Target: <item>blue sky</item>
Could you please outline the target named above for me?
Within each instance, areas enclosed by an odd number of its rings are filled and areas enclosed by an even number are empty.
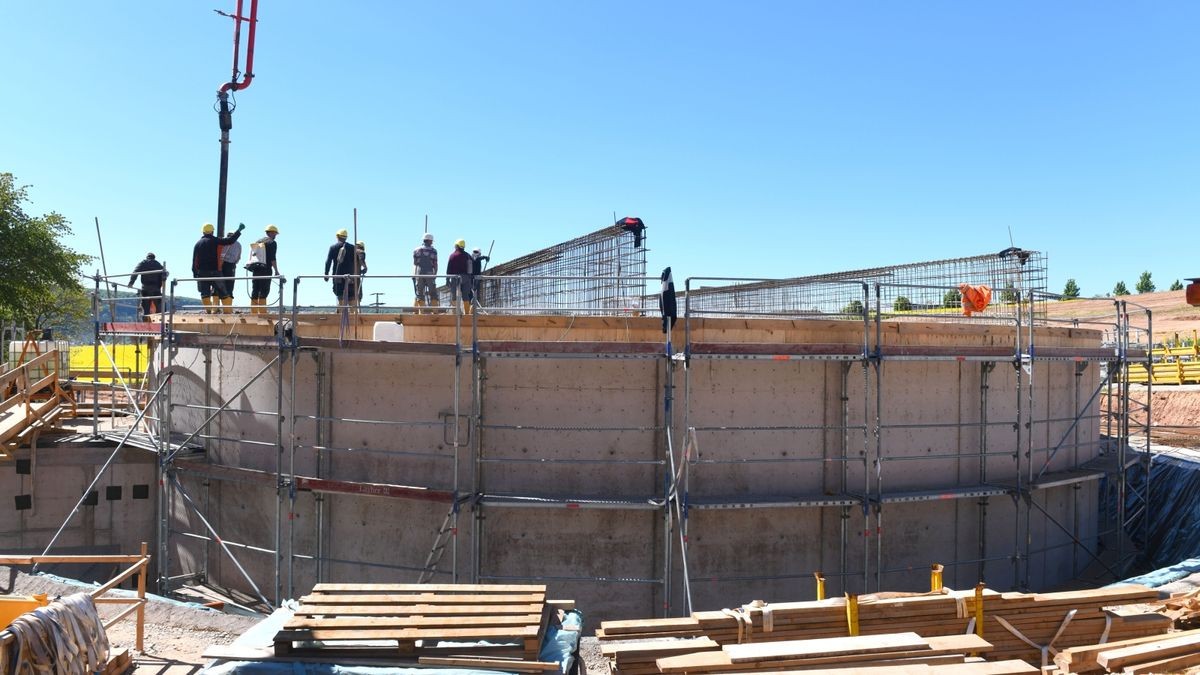
[[[598,229],[617,216],[639,216],[649,225],[651,275],[671,264],[677,281],[688,276],[793,276],[993,252],[1015,244],[1047,252],[1052,292],[1074,277],[1088,297],[1150,270],[1159,287],[1200,272],[1189,239],[1200,224],[1200,94],[1197,85],[1199,4],[1190,2],[342,2],[261,0],[254,84],[236,97],[227,221],[258,234],[267,223],[278,224],[281,268],[286,276],[318,273],[336,228],[349,227],[356,206],[372,272],[406,274],[426,216],[444,257],[459,236],[485,249],[495,239],[495,263]],[[0,11],[0,48],[5,56],[5,103],[0,109],[0,167],[31,187],[31,212],[59,211],[74,223],[76,249],[98,254],[93,217],[100,218],[109,272],[131,268],[150,249],[183,277],[202,222],[215,220],[219,153],[214,91],[231,75],[231,23],[211,10],[232,11],[233,0],[6,3]],[[327,302],[327,286],[307,280],[301,300]],[[411,300],[399,285],[383,299],[397,304]]]

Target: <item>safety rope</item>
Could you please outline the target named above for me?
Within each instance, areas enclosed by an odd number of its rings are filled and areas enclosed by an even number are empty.
[[[67,674],[84,675],[102,670],[108,659],[109,643],[93,599],[85,592],[57,599],[48,606],[38,608],[15,619],[7,629],[15,637],[15,645],[12,649],[11,669],[4,671],[16,675]]]

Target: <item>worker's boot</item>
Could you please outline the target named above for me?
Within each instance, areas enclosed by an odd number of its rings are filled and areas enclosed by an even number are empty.
[[[221,311],[225,314],[232,314],[233,312],[232,305],[233,301],[233,297],[224,297],[220,299],[220,301],[223,307]]]
[[[255,314],[255,315],[260,313],[260,298],[251,298],[250,301],[251,306],[249,310],[251,314]]]
[[[469,300],[462,301],[463,313],[465,315],[471,314],[472,310],[472,306]]]
[[[422,312],[421,307],[425,306],[425,301],[419,298],[415,300],[414,305],[417,309],[415,311],[416,314],[421,314]]]
[[[205,307],[204,311],[208,314],[212,314],[214,310],[213,307],[213,302],[214,298],[210,296],[203,296],[201,299],[203,304]]]
[[[429,302],[429,306],[435,308],[440,307],[440,303],[439,299],[435,298],[431,298]],[[431,313],[436,314],[440,312],[434,309]]]

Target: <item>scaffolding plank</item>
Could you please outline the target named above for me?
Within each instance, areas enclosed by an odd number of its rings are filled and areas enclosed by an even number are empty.
[[[547,587],[541,584],[401,584],[376,583],[318,583],[313,588],[313,592],[389,592],[430,594],[435,593],[447,595],[452,599],[456,594],[479,593],[499,594],[524,593],[546,593]]]
[[[806,344],[786,343],[740,343],[694,342],[688,345],[688,353],[693,356],[717,356],[721,355],[736,356],[836,356],[859,357],[864,356],[864,346],[860,343],[810,343]]]
[[[397,605],[430,604],[455,605],[462,604],[489,605],[513,605],[545,602],[545,592],[538,593],[490,594],[442,595],[436,593],[426,594],[398,594],[384,593],[368,595],[358,594],[314,594],[306,595],[301,598],[301,604],[336,604],[357,606],[368,605]]]
[[[588,341],[514,341],[487,340],[478,342],[478,348],[481,353],[493,356],[509,353],[534,354],[592,355],[599,354],[630,355],[665,355],[666,351],[665,343],[638,342]]]
[[[391,616],[422,615],[426,616],[443,615],[448,616],[453,615],[460,616],[486,613],[491,614],[529,614],[540,610],[540,603],[497,605],[483,605],[479,604],[459,605],[410,604],[404,605],[389,604],[379,605],[352,605],[325,603],[321,598],[315,598],[299,607],[294,614],[298,616],[333,614],[344,616]]]

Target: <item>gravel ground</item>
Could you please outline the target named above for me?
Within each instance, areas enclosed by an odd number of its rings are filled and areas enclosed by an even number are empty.
[[[134,672],[173,674],[197,672],[205,661],[199,657],[207,647],[214,644],[228,644],[258,622],[258,618],[236,615],[159,599],[150,598],[146,605],[144,632],[144,654],[136,653],[136,628],[132,616],[115,624],[106,632],[113,650],[125,647],[133,652],[137,667]],[[52,597],[80,592],[87,589],[41,576],[33,576],[0,566],[0,579],[13,579],[12,593],[19,595],[46,593]],[[100,614],[106,618],[120,612],[124,605],[100,605]]]

